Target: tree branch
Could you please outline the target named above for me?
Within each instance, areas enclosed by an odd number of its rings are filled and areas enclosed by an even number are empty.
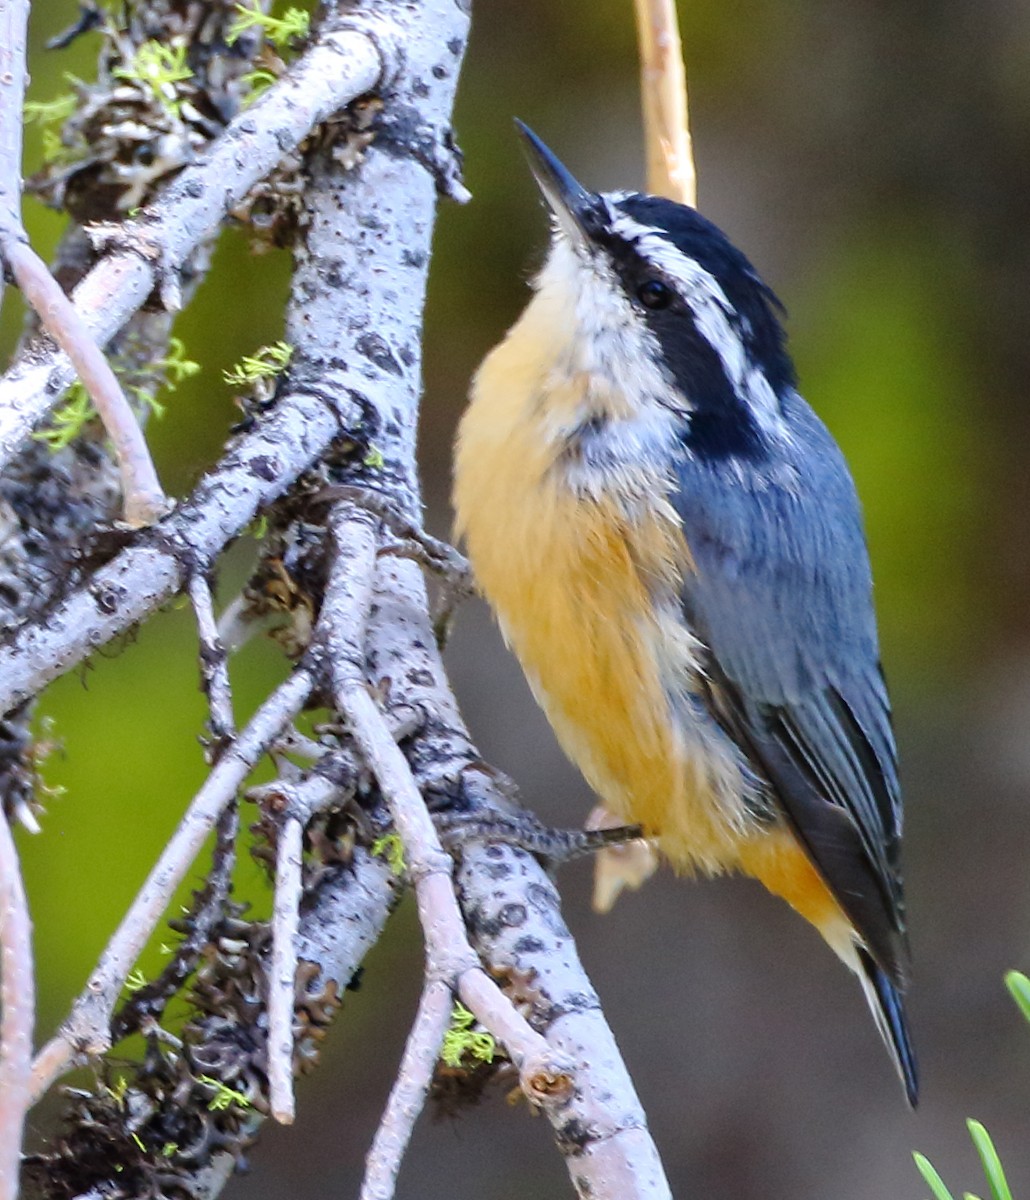
[[[157,285],[165,284],[166,298],[175,302],[174,274],[197,244],[211,235],[256,182],[264,177],[321,122],[396,69],[382,59],[382,47],[392,43],[352,29],[326,33],[256,104],[236,117],[196,163],[186,168],[136,220],[100,230],[99,240],[112,250],[76,287],[72,300],[94,341],[103,346],[144,302]],[[30,429],[39,422],[73,378],[73,369],[65,354],[39,347],[19,359],[0,381],[0,471],[5,467]]]
[[[174,892],[224,809],[286,723],[300,710],[311,691],[312,676],[299,668],[262,704],[233,746],[223,755],[196,796],[107,947],[57,1035],[39,1052],[33,1067],[33,1097],[37,1100],[61,1073],[73,1065],[78,1056],[100,1054],[110,1046],[110,1017],[128,974],[167,907]]]
[[[258,510],[280,496],[302,472],[309,468],[343,430],[360,426],[360,409],[345,392],[335,395],[296,391],[286,395],[253,431],[232,443],[220,463],[201,480],[191,497],[155,529],[140,532],[126,548],[48,612],[20,627],[0,647],[0,711],[8,711],[78,663],[87,655],[150,614],[179,591],[192,571],[205,568],[253,519]]]
[[[366,1160],[367,1165],[359,1200],[392,1200],[400,1167],[418,1117],[423,1109],[453,1009],[453,994],[449,986],[439,979],[428,979],[424,985],[416,1015],[387,1105]]]
[[[13,1200],[17,1196],[24,1120],[29,1104],[35,1000],[30,918],[15,843],[6,817],[0,811],[0,1200]]]

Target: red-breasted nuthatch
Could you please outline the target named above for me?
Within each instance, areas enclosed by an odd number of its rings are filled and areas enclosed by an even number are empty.
[[[653,195],[587,192],[533,133],[522,126],[536,179],[553,213],[553,242],[530,305],[477,372],[458,438],[454,491],[457,519],[478,581],[562,745],[610,810],[645,829],[679,870],[743,871],[792,904],[857,975],[913,1105],[917,1095],[916,1067],[901,999],[907,947],[900,867],[901,801],[888,697],[879,662],[869,563],[854,485],[838,445],[797,391],[774,296],[724,234],[689,207]]]

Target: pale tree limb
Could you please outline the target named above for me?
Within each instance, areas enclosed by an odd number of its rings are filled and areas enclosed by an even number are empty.
[[[22,1138],[25,1116],[31,1101],[32,1042],[35,1011],[35,995],[30,918],[16,846],[6,817],[0,812],[0,1200],[14,1200],[18,1193]]]
[[[280,496],[325,450],[341,430],[358,425],[361,411],[349,396],[297,391],[287,394],[254,430],[232,442],[219,464],[203,478],[191,496],[156,529],[141,532],[130,545],[42,616],[19,627],[0,645],[0,711],[9,711],[114,637],[139,622],[177,593],[193,571],[206,567],[253,519],[258,510]]]
[[[26,31],[29,6],[27,0],[8,0],[0,11],[0,191],[0,258],[8,267],[21,292],[59,348],[64,351],[95,406],[111,438],[122,477],[125,521],[134,528],[151,524],[169,511],[170,504],[161,487],[140,426],[111,368],[87,326],[44,263],[29,244],[21,216],[21,133],[26,75]]]
[[[110,1019],[119,994],[135,962],[166,909],[176,889],[210,833],[223,809],[232,801],[251,770],[286,725],[304,705],[314,683],[309,672],[298,668],[259,708],[236,742],[225,752],[194,799],[105,950],[62,1027],[37,1056],[33,1066],[33,1097],[37,1100],[58,1077],[73,1066],[80,1056],[100,1054],[110,1046]]]
[[[533,855],[478,836],[462,843],[457,874],[458,896],[474,948],[495,977],[508,980],[507,989],[536,1028],[575,1064],[572,1088],[563,1102],[544,1108],[580,1200],[668,1200],[671,1193],[642,1108],[595,993],[575,951],[575,943],[563,920],[555,887]],[[414,563],[381,559],[368,635],[368,653],[372,682],[388,696],[388,705],[418,710],[425,715],[424,726],[405,743],[421,793],[496,812],[511,811],[513,802],[507,782],[484,765],[462,722],[430,627],[424,583]]]
[[[675,0],[634,0],[641,62],[641,92],[647,163],[647,191],[692,206],[696,206],[696,176],[689,128],[686,77]]]
[[[303,826],[300,820],[288,813],[278,831],[273,915],[272,920],[273,938],[268,980],[268,1061],[269,1101],[272,1118],[283,1124],[292,1124],[295,1118],[295,1105],[293,1089],[293,1020],[297,966],[297,935],[299,924],[299,903],[302,890],[302,858]]]
[[[671,1193],[641,1105],[597,997],[584,974],[572,937],[561,921],[558,892],[530,856],[514,848],[473,842],[463,847],[457,882],[475,947],[496,971],[509,974],[515,993],[552,1046],[574,1063],[572,1094],[551,1114],[557,1141],[579,1196],[593,1200],[671,1200]]]
[[[202,686],[209,703],[209,729],[215,744],[212,750],[212,760],[217,757],[219,750],[235,736],[236,729],[231,688],[228,671],[228,655],[219,635],[210,585],[203,572],[195,572],[189,579],[187,590],[194,612],[198,628]]]
[[[353,29],[326,33],[265,95],[233,120],[196,163],[186,168],[136,220],[101,230],[100,240],[111,249],[74,290],[72,300],[94,340],[103,346],[162,283],[169,302],[175,304],[174,273],[198,243],[208,238],[257,181],[263,178],[324,119],[374,86],[395,67],[383,61],[380,49],[389,43]],[[0,381],[0,471],[8,463],[26,434],[40,421],[74,377],[70,362],[63,353],[40,349],[22,356]]]
[[[330,511],[329,526],[334,545],[334,560],[317,632],[324,639],[335,705],[346,721],[355,744],[377,781],[404,850],[425,941],[427,979],[439,979],[453,989],[481,1023],[503,1045],[518,1070],[523,1089],[533,1102],[546,1106],[563,1096],[569,1089],[568,1066],[527,1023],[488,976],[468,942],[452,883],[452,862],[442,847],[410,768],[369,691],[364,672],[364,639],[371,598],[377,537],[371,516],[342,504]]]
[[[401,1164],[411,1139],[415,1124],[424,1107],[453,1008],[453,992],[441,979],[429,979],[424,986],[415,1019],[407,1041],[398,1074],[366,1160],[366,1170],[358,1200],[392,1200]]]
[[[24,95],[27,81],[27,28],[29,0],[9,0],[0,7],[0,237],[24,235],[20,227],[23,114]],[[4,282],[0,273],[0,301]]]

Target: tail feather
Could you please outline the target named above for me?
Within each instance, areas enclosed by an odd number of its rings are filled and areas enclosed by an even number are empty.
[[[919,1086],[917,1064],[910,1037],[901,993],[899,989],[862,946],[855,945],[861,970],[859,977],[878,1029],[891,1055],[903,1084],[909,1104],[913,1109],[917,1106]]]

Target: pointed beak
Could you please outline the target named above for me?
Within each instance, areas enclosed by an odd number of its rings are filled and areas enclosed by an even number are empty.
[[[515,124],[525,143],[529,163],[537,184],[563,231],[574,240],[585,244],[605,220],[601,197],[584,189],[550,149],[528,126],[516,119]]]

